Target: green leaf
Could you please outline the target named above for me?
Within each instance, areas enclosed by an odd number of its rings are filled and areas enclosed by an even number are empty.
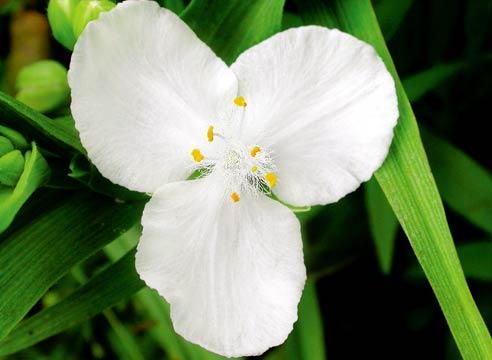
[[[480,281],[491,282],[492,280],[492,267],[491,263],[492,255],[492,241],[482,241],[478,242],[474,242],[461,245],[456,248],[463,267],[463,270],[467,278]],[[406,270],[405,274],[408,279],[413,280],[418,280],[424,278],[424,274],[419,264],[414,264]]]
[[[35,190],[48,181],[50,174],[50,170],[44,158],[39,152],[35,143],[32,143],[32,151],[27,151],[23,159],[23,171],[14,188],[8,188],[0,187],[0,234],[5,231],[14,219],[17,213],[23,205],[29,198]],[[22,156],[18,150],[15,151],[19,152],[15,161],[19,162]]]
[[[285,350],[288,359],[298,359],[321,360],[326,359],[325,349],[324,345],[325,343],[323,331],[322,316],[319,307],[316,291],[315,283],[312,281],[308,281],[304,289],[298,309],[298,321],[295,323],[293,331],[289,336],[285,346]]]
[[[63,331],[92,317],[107,308],[131,296],[144,286],[134,268],[134,259],[135,251],[131,251],[122,258],[91,279],[62,301],[21,322],[10,334],[7,338],[0,342],[0,355],[7,355],[28,347],[38,342]]]
[[[205,43],[209,45],[219,57],[229,64],[233,62],[243,51],[279,31],[281,27],[282,13],[285,0],[252,0],[248,1],[238,0],[215,0],[211,1],[201,0],[192,0],[190,4],[181,15],[183,19]]]
[[[303,25],[303,22],[301,17],[295,14],[289,12],[285,12],[283,13],[282,24],[282,30],[285,30],[290,28],[299,27]]]
[[[391,270],[394,250],[394,245],[398,228],[398,221],[395,216],[391,207],[375,178],[374,178],[365,184],[365,199],[371,233],[374,242],[379,263],[381,270],[384,274],[389,274]]]
[[[422,135],[429,158],[441,195],[448,206],[476,226],[482,229],[492,236],[492,175],[484,168],[457,148],[426,130],[422,128]]]
[[[5,239],[0,244],[0,304],[0,339],[6,336],[10,331],[27,313],[50,287],[76,264],[88,257],[131,227],[140,217],[143,204],[118,204],[110,199],[83,193],[68,197],[61,205],[43,214]]]
[[[16,185],[23,171],[24,167],[24,158],[19,150],[14,150],[0,157],[0,185],[12,186]]]
[[[172,11],[177,14],[180,14],[185,8],[184,1],[182,0],[158,0],[159,4],[164,7]]]
[[[402,82],[408,98],[411,103],[416,102],[424,95],[447,79],[454,75],[463,69],[466,64],[463,62],[457,62],[453,63],[436,65],[429,69],[406,78]]]
[[[10,96],[0,91],[0,123],[30,136],[41,145],[70,153],[83,153],[85,152],[80,142],[77,131],[66,121],[53,120],[23,104]]]
[[[110,331],[108,335],[114,351],[123,359],[136,360],[143,360],[144,358],[141,352],[135,337],[130,332],[125,325],[121,323],[116,314],[112,309],[106,309],[101,312],[111,327],[112,331]],[[87,283],[88,279],[84,272],[83,266],[79,264],[72,269],[71,274],[79,283],[81,285]],[[44,298],[46,298],[46,294]]]
[[[388,41],[392,38],[399,28],[402,21],[410,8],[413,4],[414,0],[380,0],[375,3],[375,10],[379,24],[386,40]]]
[[[316,21],[327,26],[337,23],[341,29],[373,45],[385,63],[395,80],[399,103],[400,116],[391,150],[383,166],[376,172],[376,176],[409,240],[419,261],[422,266],[438,300],[462,355],[466,359],[492,358],[492,340],[468,288],[453,242],[446,219],[441,199],[434,181],[420,138],[416,120],[407,97],[404,91],[387,48],[369,0],[336,0],[329,7],[320,1],[302,1],[306,21]],[[329,16],[308,18],[321,7]]]

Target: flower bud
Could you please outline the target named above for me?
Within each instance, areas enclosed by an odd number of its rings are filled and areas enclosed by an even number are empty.
[[[73,30],[73,24],[72,22],[75,9],[79,2],[79,0],[50,0],[48,6],[47,13],[49,22],[54,38],[68,49],[73,50],[76,40]]]
[[[13,146],[13,148],[21,150],[27,150],[30,146],[24,136],[20,133],[14,130],[1,125],[0,126],[0,138],[5,138],[10,141],[10,142]]]
[[[9,152],[15,149],[11,141],[7,138],[3,136],[0,136],[0,157]]]
[[[101,12],[110,11],[115,5],[114,3],[108,0],[81,0],[77,6],[74,13],[73,22],[73,30],[76,38],[78,38],[89,22],[98,18]]]
[[[16,87],[18,91],[16,97],[20,101],[41,112],[45,112],[54,110],[68,102],[70,93],[67,78],[67,71],[64,66],[57,62],[52,60],[43,60],[27,66],[22,69],[19,74],[16,81]]]
[[[14,150],[0,157],[0,185],[11,186],[15,186],[17,183],[23,171],[24,167],[24,158],[22,154],[19,150]]]

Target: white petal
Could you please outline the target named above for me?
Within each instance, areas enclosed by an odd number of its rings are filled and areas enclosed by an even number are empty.
[[[285,340],[297,318],[297,307],[306,277],[303,256],[299,221],[288,208],[262,195],[257,199],[243,197],[239,202],[233,203],[213,176],[205,179],[172,183],[159,189],[146,206],[142,220],[143,232],[136,257],[136,268],[142,279],[151,287],[157,290],[171,305],[171,316],[176,331],[189,341],[196,343],[211,351],[227,356],[258,355]]]
[[[275,192],[284,202],[299,206],[331,203],[336,201],[359,186],[361,182],[368,180],[386,157],[392,138],[398,115],[397,101],[394,82],[382,61],[371,46],[345,33],[316,26],[310,26],[287,30],[278,34],[243,53],[231,67],[239,79],[239,94],[246,98],[247,104],[242,135],[246,143],[256,143],[271,147],[278,170],[278,184]]]
[[[157,3],[148,1],[125,1],[89,24],[76,44],[70,65],[69,80],[72,91],[72,112],[83,144],[91,160],[105,176],[114,182],[134,190],[152,192],[165,183],[186,178],[193,164],[192,148],[206,146],[206,129],[217,117],[222,107],[228,105],[237,93],[237,80],[231,70],[172,12],[159,7]]]

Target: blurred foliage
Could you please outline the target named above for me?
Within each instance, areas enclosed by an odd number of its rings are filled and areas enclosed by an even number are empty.
[[[133,249],[140,235],[139,218],[146,195],[131,192],[108,182],[87,160],[70,116],[67,94],[61,90],[60,72],[47,76],[34,69],[32,76],[22,76],[22,69],[34,68],[39,60],[50,59],[67,69],[76,36],[90,20],[100,13],[86,10],[95,1],[43,0],[0,0],[0,234],[0,279],[0,350],[0,358],[57,359],[221,359],[176,335],[169,317],[169,306],[153,291],[144,287],[133,268]],[[304,251],[309,277],[299,309],[299,319],[286,343],[262,356],[270,360],[304,359],[401,358],[460,359],[441,310],[382,190],[374,178],[360,190],[333,204],[297,214],[303,225]],[[418,120],[427,157],[444,205],[464,272],[486,324],[492,324],[492,184],[489,131],[487,122],[492,74],[490,66],[492,2],[483,0],[444,0],[412,1],[374,0],[374,8],[396,69]],[[160,4],[181,15],[205,42],[209,43],[228,64],[242,51],[279,30],[311,23],[339,26],[331,14],[344,12],[340,1],[204,1],[160,0]],[[37,97],[35,85],[46,87],[49,97]],[[44,116],[22,103],[46,112]],[[85,7],[74,21],[77,7]],[[215,14],[214,21],[203,14]],[[34,97],[43,107],[29,100]]]

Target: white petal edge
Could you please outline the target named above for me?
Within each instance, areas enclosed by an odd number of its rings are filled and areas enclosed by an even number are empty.
[[[112,10],[102,14],[98,20],[90,22],[78,40],[73,53],[68,76],[72,94],[71,108],[80,137],[89,157],[103,175],[112,181],[133,190],[151,193],[165,183],[188,178],[193,164],[192,149],[198,147],[207,155],[206,129],[237,93],[237,80],[231,70],[172,12],[162,8],[155,2],[143,0],[130,0],[119,4]]]
[[[243,198],[234,204],[223,190],[223,186],[212,174],[209,178],[168,184],[158,190],[145,208],[142,221],[143,231],[136,256],[136,268],[141,277],[149,287],[156,289],[171,305],[171,316],[175,330],[186,339],[216,353],[229,357],[259,355],[271,347],[283,343],[292,329],[297,317],[297,308],[306,279],[299,222],[295,216],[287,207],[262,195],[257,199]]]
[[[245,97],[248,103],[241,135],[246,143],[258,143],[271,148],[278,170],[278,181],[275,194],[287,203],[298,206],[325,204],[335,202],[358,187],[361,182],[367,181],[383,162],[389,150],[398,116],[398,107],[394,81],[373,47],[346,33],[317,26],[306,26],[282,32],[245,51],[231,67],[239,81],[239,94]]]

